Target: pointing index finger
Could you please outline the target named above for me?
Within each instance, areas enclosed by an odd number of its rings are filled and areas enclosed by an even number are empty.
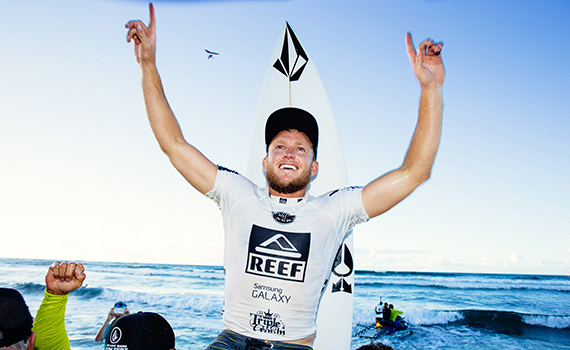
[[[149,3],[149,15],[150,17],[149,24],[148,28],[153,31],[155,30],[156,26],[156,22],[155,11],[153,3]]]
[[[415,63],[416,55],[416,51],[413,44],[412,37],[410,32],[409,31],[406,35],[406,47],[409,58],[412,65],[412,67]]]

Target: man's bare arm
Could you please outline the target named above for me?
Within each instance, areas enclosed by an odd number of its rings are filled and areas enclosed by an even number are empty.
[[[365,210],[371,218],[384,213],[409,195],[420,185],[429,179],[440,142],[442,122],[443,104],[442,86],[445,78],[445,72],[441,56],[442,43],[435,43],[429,39],[422,42],[416,52],[413,45],[411,36],[408,32],[406,36],[406,47],[414,73],[420,82],[421,88],[420,104],[417,125],[403,163],[401,167],[382,176],[371,182],[364,188],[362,196]]]
[[[191,185],[204,194],[213,188],[217,171],[217,167],[195,148],[185,140],[177,120],[167,101],[159,74],[156,65],[156,21],[153,3],[149,4],[150,19],[148,27],[140,20],[129,21],[125,26],[128,30],[127,41],[134,41],[135,49],[135,57],[141,68],[143,94],[147,115],[153,132],[161,148],[175,167]]]

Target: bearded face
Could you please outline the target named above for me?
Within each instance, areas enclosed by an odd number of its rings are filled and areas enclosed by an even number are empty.
[[[270,192],[274,195],[289,197],[303,197],[307,187],[311,180],[311,176],[316,174],[318,170],[318,163],[315,159],[311,142],[305,134],[296,130],[283,130],[272,141],[268,148],[268,154],[263,160],[263,167],[266,172],[266,179],[268,183]]]
[[[304,171],[296,178],[288,182],[281,180],[275,173],[272,168],[268,168],[266,172],[266,177],[269,187],[279,193],[285,194],[289,194],[294,193],[303,189],[307,187],[311,180],[311,169],[309,168]]]

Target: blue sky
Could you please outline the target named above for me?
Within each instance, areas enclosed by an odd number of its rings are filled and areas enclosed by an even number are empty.
[[[419,87],[409,65],[404,44],[405,33],[411,31],[416,45],[428,37],[445,42],[443,56],[446,68],[444,126],[441,146],[431,179],[395,209],[355,229],[356,268],[386,270],[569,274],[570,268],[570,151],[569,58],[570,5],[569,1],[306,1],[156,1],[158,36],[158,65],[169,100],[188,140],[216,163],[245,173],[253,120],[267,66],[285,20],[290,23],[318,68],[338,123],[351,185],[363,185],[401,164],[417,117]],[[140,85],[140,72],[123,26],[130,18],[148,20],[147,1],[70,1],[2,1],[0,73],[0,256],[8,257],[205,264],[222,264],[222,223],[217,207],[189,186],[160,152],[146,120]],[[204,48],[221,53],[208,61]]]

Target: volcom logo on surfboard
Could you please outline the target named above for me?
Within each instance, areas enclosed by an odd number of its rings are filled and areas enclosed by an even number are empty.
[[[310,233],[295,233],[273,230],[253,225],[250,237],[248,249],[248,257],[245,273],[279,279],[299,282],[303,282],[305,278],[310,242]]]
[[[332,273],[336,276],[341,278],[336,282],[332,282],[332,293],[341,292],[352,294],[352,286],[344,279],[352,274],[354,265],[352,255],[347,245],[343,243],[343,245],[339,249],[336,256],[333,264]]]
[[[285,32],[281,54],[280,56],[274,64],[273,67],[283,74],[288,77],[290,82],[299,80],[300,77],[309,60],[308,56],[288,23],[286,23],[287,28]]]

